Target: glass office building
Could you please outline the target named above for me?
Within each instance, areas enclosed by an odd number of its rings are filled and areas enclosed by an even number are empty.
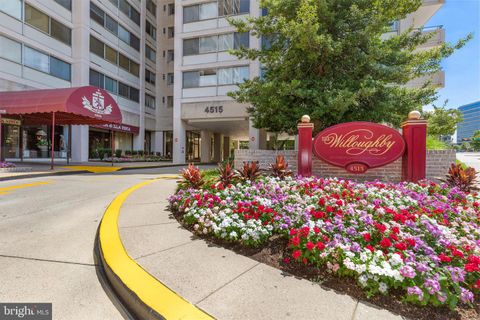
[[[457,130],[457,143],[462,143],[463,141],[467,141],[474,135],[475,131],[480,130],[480,101],[478,101],[473,103],[462,106],[458,108],[463,114],[463,122],[459,123]]]

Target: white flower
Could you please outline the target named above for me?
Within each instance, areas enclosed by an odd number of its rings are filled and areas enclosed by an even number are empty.
[[[386,285],[384,282],[380,282],[379,285],[379,291],[382,293],[386,293],[388,289],[387,283]]]

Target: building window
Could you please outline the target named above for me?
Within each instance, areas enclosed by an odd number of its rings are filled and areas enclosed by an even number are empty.
[[[102,10],[97,6],[92,3],[90,3],[90,18],[95,21],[102,26],[106,25],[105,24],[105,12]]]
[[[245,79],[249,79],[249,69],[248,65],[243,67],[224,68],[214,69],[208,69],[193,71],[183,72],[183,88],[192,88],[212,86],[221,85],[232,85],[244,82]]]
[[[56,77],[69,81],[71,80],[71,66],[67,63],[52,56],[50,56],[27,46],[25,46],[24,49],[23,61],[25,66],[32,68],[39,71],[44,72]]]
[[[167,85],[173,85],[174,83],[174,73],[168,73],[167,76]]]
[[[22,18],[22,0],[0,0],[0,11],[5,13],[19,20],[23,19]]]
[[[151,36],[155,41],[156,39],[156,29],[147,19],[146,24],[146,33]]]
[[[217,2],[210,2],[208,3],[199,4],[197,5],[187,6],[183,8],[183,23],[187,23],[192,22],[204,20],[216,18],[218,15],[218,11]]]
[[[173,108],[174,101],[173,96],[167,96],[166,107],[169,108]]]
[[[55,0],[55,2],[56,2],[68,10],[71,11],[71,8],[72,4],[71,0]]]
[[[249,68],[250,67],[246,66],[244,67],[226,68],[222,68],[218,69],[218,85],[229,85],[236,84],[244,82],[244,80],[249,78]]]
[[[145,69],[145,81],[150,84],[155,85],[156,81],[156,74],[148,69]]]
[[[71,65],[63,61],[52,56],[50,56],[50,74],[56,77],[63,79],[67,81],[70,81],[71,77]]]
[[[245,33],[232,33],[191,39],[185,39],[183,45],[183,56],[202,54],[208,53],[215,52],[227,51],[231,49],[237,49],[243,47],[249,48],[249,33],[247,32]]]
[[[49,22],[49,16],[31,6],[27,4],[25,6],[25,22],[30,25],[46,33],[50,33]]]
[[[145,56],[150,60],[155,63],[156,61],[156,54],[155,50],[153,50],[150,46],[146,45],[145,48]]]
[[[163,134],[164,147],[163,151],[163,155],[168,158],[171,158],[172,154],[173,146],[173,131],[164,131]]]
[[[170,16],[175,14],[175,5],[174,3],[170,3],[169,5],[168,3],[168,15]]]
[[[3,58],[20,64],[22,62],[21,58],[22,56],[21,52],[22,48],[21,43],[19,43],[8,38],[1,36],[0,37],[0,58]]]
[[[90,18],[99,24],[103,27],[111,32],[121,40],[133,48],[138,51],[140,50],[140,39],[132,33],[127,30],[111,17],[93,3],[90,3]]]
[[[135,23],[138,25],[140,25],[140,13],[135,9],[125,0],[118,0],[118,7],[121,12],[122,12],[127,16]]]
[[[104,59],[112,63],[113,64],[118,65],[124,69],[128,72],[138,77],[139,75],[139,64],[133,61],[124,55],[120,53],[114,49],[104,44],[104,43],[92,36],[90,36],[90,52],[95,54]]]
[[[167,62],[171,62],[174,61],[174,50],[168,50],[167,53]]]
[[[168,27],[168,31],[167,36],[169,38],[173,38],[174,36],[174,27]]]
[[[148,94],[145,94],[145,105],[146,107],[154,110],[156,109],[155,99],[156,98]]]
[[[146,8],[155,18],[156,16],[156,4],[151,0],[147,0],[146,3]]]
[[[250,5],[250,0],[219,0],[218,3],[218,16],[225,16],[243,14],[249,13]]]
[[[89,76],[90,80],[90,85],[96,86],[107,90],[112,93],[117,94],[120,96],[138,103],[139,101],[139,90],[135,88],[129,86],[92,69],[91,68]]]
[[[62,24],[56,20],[51,18],[47,15],[28,4],[25,4],[25,22],[31,26],[50,35],[51,37],[60,41],[70,46],[72,43],[72,30]]]

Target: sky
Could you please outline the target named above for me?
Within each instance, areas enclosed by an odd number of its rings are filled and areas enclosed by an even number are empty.
[[[439,90],[439,96],[437,100],[434,104],[440,107],[447,98],[448,100],[447,108],[454,108],[480,100],[480,0],[445,0],[445,4],[442,7],[429,21],[425,26],[434,26],[443,25],[446,35],[446,42],[454,43],[459,39],[464,37],[470,33],[473,33],[473,39],[468,42],[465,46],[457,51],[451,56],[442,62],[442,66],[445,72],[445,87]],[[428,106],[423,109],[428,110],[433,107]]]

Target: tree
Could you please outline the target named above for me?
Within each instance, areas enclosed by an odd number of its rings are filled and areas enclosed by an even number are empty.
[[[437,138],[443,135],[453,135],[457,127],[458,123],[463,122],[463,116],[460,110],[456,109],[446,109],[446,101],[442,107],[433,106],[433,110],[424,114],[424,116],[428,121],[428,134]]]
[[[472,138],[470,143],[474,150],[476,151],[480,150],[480,130],[476,130]]]
[[[316,129],[321,129],[336,123],[357,120],[392,123],[398,125],[412,109],[417,109],[436,100],[436,90],[429,82],[420,88],[409,88],[405,86],[407,82],[420,76],[432,74],[440,70],[440,61],[462,46],[470,39],[470,35],[453,45],[446,44],[427,50],[415,50],[418,46],[426,42],[434,33],[426,34],[411,29],[396,35],[385,36],[390,29],[392,21],[398,21],[419,8],[422,0],[260,0],[260,6],[268,11],[267,16],[228,20],[240,32],[247,32],[262,39],[262,49],[241,47],[231,52],[239,58],[260,61],[264,75],[246,81],[239,85],[239,90],[229,95],[238,101],[252,105],[248,110],[255,127],[264,128],[271,132],[296,133],[296,124],[302,115],[309,114],[316,125]]]

